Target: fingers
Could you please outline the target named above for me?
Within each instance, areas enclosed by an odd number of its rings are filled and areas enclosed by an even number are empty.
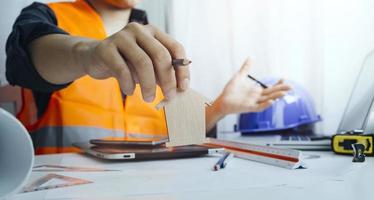
[[[258,103],[263,103],[271,100],[275,100],[284,96],[285,94],[286,96],[287,91],[291,89],[289,85],[285,84],[283,79],[280,79],[274,86],[263,90],[262,95],[258,101]]]
[[[176,94],[177,88],[177,84],[174,69],[172,65],[172,59],[170,54],[168,50],[157,40],[150,34],[146,32],[142,32],[137,36],[137,40],[139,45],[149,56],[152,61],[155,72],[157,82],[160,86],[166,98],[169,99],[173,98]]]
[[[262,95],[268,95],[275,92],[282,91],[287,91],[291,89],[292,88],[288,85],[286,83],[285,85],[281,79],[277,84],[272,87],[267,88],[263,90]]]
[[[130,71],[126,63],[122,60],[122,64],[120,65],[114,65],[113,72],[114,72],[113,76],[118,80],[120,87],[122,91],[125,95],[132,95],[135,89],[135,83],[133,79]],[[118,51],[117,51],[112,55],[120,59],[122,59],[122,58]]]
[[[289,89],[290,91],[290,86],[284,83],[283,79],[280,79],[274,86],[263,90],[262,93],[262,95],[258,102],[259,103],[261,103],[266,102],[270,100],[274,100],[280,98],[284,96]]]
[[[121,53],[125,58],[129,62],[130,62],[136,75],[140,85],[143,99],[147,102],[152,102],[155,97],[156,85],[156,81],[155,74],[152,61],[146,52],[140,47],[138,45],[135,41],[131,39],[132,35],[125,35],[120,42],[117,43],[119,49]]]
[[[123,58],[114,45],[107,44],[97,45],[96,50],[97,51],[96,55],[101,57],[101,59],[104,65],[109,68],[110,72],[118,81],[120,85],[121,89],[124,94],[129,95],[133,94],[135,87],[135,83],[133,79],[130,71],[129,68]]]
[[[247,58],[244,62],[240,70],[239,69],[239,74],[245,75],[249,74],[249,73],[251,66],[251,62],[249,58]]]
[[[281,92],[276,92],[272,93],[269,95],[265,96],[261,96],[258,101],[258,103],[262,103],[270,100],[274,100],[282,97],[286,94],[286,92],[280,91]]]
[[[183,46],[178,42],[166,34],[155,28],[151,26],[146,26],[154,32],[154,35],[157,40],[160,41],[161,44],[166,47],[170,54],[172,59],[179,59],[186,58],[186,55]],[[177,84],[178,89],[183,90],[185,90],[189,88],[190,77],[189,66],[180,66],[175,68],[175,73]]]
[[[273,103],[274,101],[275,100],[284,96],[290,88],[290,86],[283,83],[285,82],[281,79],[272,87],[262,90],[261,93],[260,97],[256,98],[258,99],[256,104],[252,109],[253,112],[257,112],[261,111],[265,109]]]
[[[112,75],[117,78],[126,95],[132,93],[136,83],[140,83],[143,99],[148,102],[152,102],[155,98],[156,84],[159,84],[166,98],[170,99],[176,94],[177,88],[184,90],[189,87],[190,74],[188,66],[177,67],[175,70],[172,64],[172,58],[185,58],[185,52],[183,47],[176,41],[156,28],[150,25],[144,26],[137,23],[130,23],[122,30],[102,42],[102,44],[106,44],[113,45],[118,51],[113,53],[111,52],[101,51],[104,61],[111,64]]]

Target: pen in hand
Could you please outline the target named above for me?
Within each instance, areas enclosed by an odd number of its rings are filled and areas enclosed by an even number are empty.
[[[264,89],[268,88],[268,86],[263,83],[255,78],[248,74],[247,77],[251,79],[259,84],[260,84],[260,86]]]

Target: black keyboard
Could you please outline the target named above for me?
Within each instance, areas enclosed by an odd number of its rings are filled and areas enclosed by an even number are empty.
[[[311,140],[310,137],[306,136],[296,136],[298,135],[289,136],[283,135],[285,136],[281,136],[281,141],[309,141]]]

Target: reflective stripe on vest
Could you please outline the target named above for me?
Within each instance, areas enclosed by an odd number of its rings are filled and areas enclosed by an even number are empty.
[[[50,147],[69,147],[73,145],[73,143],[80,142],[86,142],[92,139],[105,138],[122,138],[126,137],[133,138],[160,139],[165,138],[161,136],[139,133],[124,133],[120,130],[113,130],[103,129],[91,127],[71,127],[67,126],[59,127],[53,126],[55,127],[44,127],[35,132],[31,134],[34,144],[37,148]]]
[[[73,143],[78,142],[86,142],[92,139],[102,138],[109,137],[114,137],[123,138],[123,131],[120,130],[118,131],[108,129],[104,129],[91,127],[84,127],[56,126],[51,127],[45,127],[41,128],[36,132],[31,133],[32,139],[34,143],[34,146],[38,148],[43,147],[70,147]]]
[[[167,137],[167,132],[165,119],[163,110],[156,110],[155,105],[163,99],[161,89],[157,86],[155,102],[151,103],[145,103],[142,99],[141,93],[139,85],[137,85],[133,95],[127,96],[124,103],[117,79],[112,78],[101,80],[96,80],[88,76],[84,76],[76,80],[67,87],[58,91],[52,93],[45,113],[38,119],[36,123],[29,126],[29,130],[35,143],[37,154],[65,152],[77,151],[70,145],[75,142],[84,141],[106,137],[141,138],[163,138]],[[91,38],[99,40],[106,38],[105,28],[99,15],[83,0],[78,0],[74,2],[67,2],[51,3],[47,5],[52,9],[56,16],[59,27],[69,33],[70,35]],[[29,102],[25,98],[24,103]]]

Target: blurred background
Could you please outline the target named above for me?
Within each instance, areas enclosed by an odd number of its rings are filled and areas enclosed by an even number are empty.
[[[323,121],[317,125],[317,132],[330,135],[335,133],[365,56],[374,48],[374,1],[370,0],[224,0],[144,0],[139,7],[145,9],[148,13],[149,21],[173,36],[183,44],[186,49],[188,56],[193,62],[191,69],[191,87],[213,100],[218,96],[225,84],[240,67],[246,57],[250,57],[253,63],[252,68],[252,75],[261,79],[269,76],[290,79],[298,82],[310,92],[315,101],[317,111],[321,114]],[[22,8],[30,4],[32,0],[1,0],[0,5],[0,12],[2,16],[0,20],[0,85],[6,85],[5,72],[5,47],[6,39],[11,30],[12,24]],[[218,131],[232,131],[237,119],[236,114],[225,118],[218,125]]]

